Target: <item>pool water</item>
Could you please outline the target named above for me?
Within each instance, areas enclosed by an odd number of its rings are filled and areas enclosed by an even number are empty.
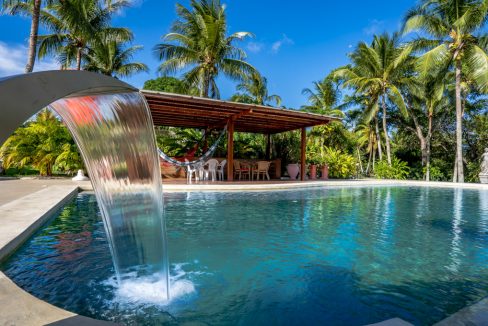
[[[228,193],[166,193],[165,199],[171,268],[173,282],[179,282],[179,295],[169,303],[159,303],[151,296],[152,288],[139,287],[134,295],[122,298],[116,284],[108,245],[94,195],[83,193],[61,210],[51,223],[40,230],[2,266],[2,270],[21,287],[36,296],[62,308],[87,316],[130,324],[259,325],[361,325],[398,317],[417,325],[430,325],[488,295],[488,191],[411,187],[356,187],[268,192]]]

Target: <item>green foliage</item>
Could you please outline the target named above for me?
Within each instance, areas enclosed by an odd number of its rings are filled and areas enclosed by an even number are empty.
[[[55,1],[41,11],[41,20],[50,34],[39,35],[39,44],[38,57],[42,58],[49,55],[54,55],[63,68],[68,68],[75,62],[76,69],[80,70],[83,62],[89,61],[98,61],[97,65],[102,66],[100,58],[94,59],[92,54],[98,44],[98,52],[103,51],[100,44],[105,43],[105,51],[107,45],[113,42],[132,41],[133,35],[129,29],[110,26],[112,16],[124,7],[128,5],[128,1],[124,0],[109,1],[77,0],[66,0],[64,1]],[[95,56],[113,57],[112,54],[99,54]],[[125,69],[120,69],[118,74],[123,75]],[[107,66],[107,60],[103,58],[103,66]],[[86,58],[91,51],[91,59]],[[133,71],[134,67],[129,69]]]
[[[352,155],[342,152],[341,150],[328,147],[322,147],[320,150],[320,164],[327,164],[329,169],[329,177],[341,179],[353,177],[357,172],[356,165],[356,159]]]
[[[392,158],[391,166],[384,160],[378,162],[374,171],[377,178],[384,179],[399,179],[401,180],[406,179],[409,174],[410,170],[406,162],[402,161],[395,157]]]
[[[143,85],[143,89],[163,92],[180,94],[197,95],[199,90],[189,88],[184,82],[177,78],[173,77],[165,76],[166,77],[161,77],[154,79],[147,80]]]
[[[303,89],[301,94],[308,96],[308,105],[301,106],[301,110],[338,117],[344,117],[344,113],[339,109],[335,107],[339,99],[340,93],[337,87],[331,78],[325,78],[324,80],[317,82],[313,82],[314,86],[314,89],[307,88]]]
[[[178,20],[172,25],[170,33],[164,35],[164,42],[155,46],[154,52],[162,62],[158,70],[164,75],[169,75],[181,70],[185,70],[183,78],[187,84],[198,88],[202,97],[220,98],[220,93],[216,80],[220,73],[236,81],[242,81],[256,73],[256,69],[245,61],[246,55],[244,51],[235,45],[236,41],[241,41],[253,35],[248,32],[237,32],[227,36],[227,20],[225,8],[218,0],[191,0],[189,9],[180,4],[176,4]]]
[[[83,70],[97,72],[118,78],[131,76],[136,73],[143,72],[148,72],[148,67],[144,63],[138,62],[132,62],[132,58],[136,52],[142,49],[142,46],[134,46],[126,47],[124,41],[118,41],[106,35],[93,41],[92,45],[88,50],[86,57],[86,63]]]
[[[291,131],[273,135],[272,140],[274,149],[273,156],[281,159],[283,169],[287,165],[291,163],[295,163],[299,162],[300,158],[300,146],[301,148],[300,131]]]
[[[235,88],[240,92],[233,95],[230,99],[230,101],[252,104],[263,105],[269,105],[274,104],[278,107],[281,103],[281,97],[277,95],[269,95],[267,85],[267,79],[263,76],[256,72],[239,84]]]
[[[0,157],[6,169],[13,168],[21,168],[31,166],[39,170],[40,174],[50,176],[56,170],[70,174],[82,167],[82,161],[75,144],[66,127],[48,110],[44,110],[37,115],[35,120],[27,123],[23,126],[17,129],[12,136],[7,139],[0,149]]]

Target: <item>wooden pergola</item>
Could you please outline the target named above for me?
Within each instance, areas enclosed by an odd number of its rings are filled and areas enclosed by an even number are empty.
[[[141,90],[141,94],[145,96],[151,112],[154,124],[158,126],[166,126],[192,128],[207,129],[222,128],[227,124],[228,132],[227,163],[227,177],[229,182],[233,180],[233,159],[234,132],[241,132],[258,133],[267,135],[267,142],[266,155],[268,160],[270,155],[270,135],[300,129],[301,133],[301,169],[300,174],[302,182],[305,176],[306,134],[306,128],[330,123],[338,118],[294,110],[247,104],[175,94],[151,91]]]

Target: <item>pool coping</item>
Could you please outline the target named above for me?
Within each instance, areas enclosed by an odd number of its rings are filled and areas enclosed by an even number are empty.
[[[4,261],[34,233],[42,226],[49,221],[53,214],[78,194],[80,189],[77,184],[70,185],[58,185],[50,186],[0,206],[0,216],[2,223],[0,230],[0,262]],[[22,289],[0,271],[0,325],[109,325],[113,323],[93,319],[75,314],[50,304],[33,296]]]
[[[469,189],[488,190],[488,184],[470,183],[459,183],[431,181],[431,182],[411,180],[366,179],[344,180],[329,180],[288,181],[284,182],[277,181],[275,182],[245,182],[231,183],[223,182],[211,183],[213,182],[187,184],[183,183],[173,183],[163,180],[162,186],[164,192],[255,192],[266,191],[295,190],[315,188],[359,187],[364,186],[413,186],[437,188],[450,188]],[[77,182],[77,184],[83,191],[94,191],[90,181]]]
[[[51,186],[0,206],[0,214],[3,224],[0,230],[0,262],[3,261],[28,239],[31,235],[50,219],[55,211],[59,209],[81,191],[94,190],[90,182],[79,182],[72,185]],[[31,295],[19,287],[0,271],[0,324],[5,325],[49,325],[114,325],[114,323],[84,317],[54,306]],[[274,191],[313,188],[321,187],[325,188],[375,186],[417,186],[437,188],[452,188],[488,190],[488,185],[463,183],[459,184],[444,182],[433,182],[365,179],[367,180],[340,180],[250,184],[171,184],[163,183],[164,192],[175,192],[208,191],[213,192],[226,191]],[[475,304],[466,307],[436,324],[440,326],[453,325],[481,325],[486,324],[488,317],[488,297]],[[410,324],[398,318],[394,318],[373,325],[408,325]],[[9,228],[5,229],[6,224]]]

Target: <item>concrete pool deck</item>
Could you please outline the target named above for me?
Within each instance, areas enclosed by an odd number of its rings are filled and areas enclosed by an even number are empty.
[[[77,194],[79,190],[93,190],[90,182],[73,182],[69,179],[28,179],[4,180],[0,179],[0,220],[2,224],[0,231],[0,262],[12,253],[40,227],[49,220],[53,213]],[[32,296],[17,286],[4,274],[0,272],[0,325],[114,325],[111,323],[92,319],[75,314],[53,306]],[[319,187],[394,186],[425,186],[439,188],[455,188],[488,190],[488,185],[474,184],[459,184],[435,182],[383,180],[311,181],[300,182],[288,181],[235,182],[231,183],[224,182],[192,184],[188,186],[184,181],[176,180],[164,180],[163,185],[164,192],[213,191],[273,191]],[[442,321],[437,325],[488,325],[488,298],[465,308]],[[411,325],[401,319],[396,318],[374,325],[390,326]]]

